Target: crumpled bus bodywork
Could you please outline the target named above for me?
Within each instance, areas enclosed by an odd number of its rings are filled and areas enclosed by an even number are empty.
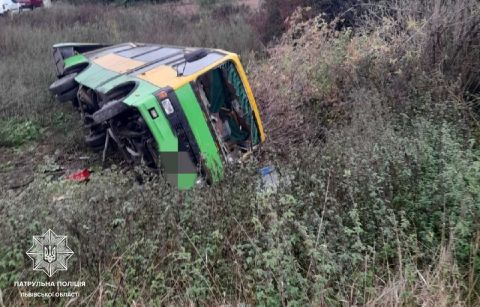
[[[52,46],[58,80],[49,87],[60,102],[71,101],[80,112],[88,132],[84,141],[93,149],[106,152],[112,143],[130,163],[140,162],[154,168],[159,168],[170,182],[180,189],[189,189],[197,183],[205,181],[213,183],[222,179],[225,166],[240,160],[252,152],[265,138],[259,112],[246,75],[238,55],[221,50],[132,43],[113,45],[67,43]]]

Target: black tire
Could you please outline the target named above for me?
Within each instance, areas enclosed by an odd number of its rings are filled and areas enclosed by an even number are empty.
[[[70,101],[72,101],[77,97],[78,87],[76,87],[66,92],[56,96],[58,102],[62,103]]]
[[[79,64],[68,68],[64,70],[63,75],[64,76],[71,74],[72,74],[76,73],[77,75],[83,71],[84,69],[88,67],[88,64]],[[65,56],[64,58],[66,58]]]
[[[114,100],[114,101],[109,102],[103,106],[100,110],[96,111],[92,116],[95,122],[99,124],[104,122],[122,113],[128,109],[128,106],[122,101],[118,100]]]
[[[73,73],[65,76],[57,80],[51,84],[49,88],[50,92],[51,92],[56,95],[59,95],[68,91],[76,87],[77,84],[74,78],[77,76],[77,73]]]
[[[101,128],[101,124],[96,123],[93,118],[91,114],[85,113],[84,122],[84,127],[92,131],[98,130],[98,128]]]
[[[86,145],[93,149],[103,148],[101,147],[103,147],[105,143],[106,133],[101,133],[99,134],[91,134],[85,137],[85,141]]]

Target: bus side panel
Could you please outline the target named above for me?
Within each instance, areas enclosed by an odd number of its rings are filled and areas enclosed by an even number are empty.
[[[186,84],[175,91],[182,108],[192,131],[200,150],[202,158],[214,182],[218,182],[223,176],[223,167],[221,158],[217,146],[208,126],[206,119],[194,92],[190,84]]]

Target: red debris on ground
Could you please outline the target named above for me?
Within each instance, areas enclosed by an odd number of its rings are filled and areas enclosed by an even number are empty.
[[[69,175],[66,179],[75,181],[79,182],[88,181],[90,176],[90,173],[88,169],[85,169],[78,171]]]

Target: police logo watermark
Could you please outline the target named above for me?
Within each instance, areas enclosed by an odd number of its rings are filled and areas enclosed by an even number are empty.
[[[74,253],[67,245],[67,236],[58,236],[50,229],[41,236],[33,236],[33,246],[25,253],[33,260],[33,270],[45,272],[50,278],[58,271],[63,271],[67,270],[67,261]]]

